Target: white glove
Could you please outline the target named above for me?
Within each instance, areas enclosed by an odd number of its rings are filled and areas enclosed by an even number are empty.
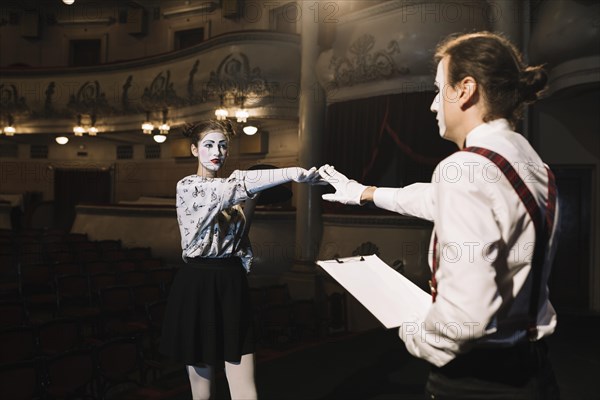
[[[289,167],[289,168],[243,171],[239,171],[244,177],[246,189],[250,194],[254,194],[269,188],[292,181],[300,183],[317,184],[321,184],[322,180],[318,170],[314,167],[309,170],[299,167]]]
[[[308,170],[300,167],[292,167],[286,169],[289,170],[292,181],[299,183],[307,183],[312,185],[319,184],[328,184],[323,181],[319,172],[314,166]]]
[[[319,173],[324,180],[333,186],[336,190],[336,192],[322,195],[323,199],[328,201],[351,205],[361,205],[361,196],[363,192],[367,187],[353,180],[349,180],[346,176],[335,170],[334,166],[325,165],[319,168]]]

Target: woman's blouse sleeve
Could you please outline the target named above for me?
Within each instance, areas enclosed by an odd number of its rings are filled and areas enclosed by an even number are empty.
[[[243,176],[235,171],[227,178],[206,178],[194,175],[189,176],[179,181],[177,185],[177,214],[184,253],[189,246],[197,246],[211,230],[210,228],[214,226],[221,211],[232,207],[236,204],[240,203],[252,196],[246,191]],[[243,230],[243,226],[237,228]]]

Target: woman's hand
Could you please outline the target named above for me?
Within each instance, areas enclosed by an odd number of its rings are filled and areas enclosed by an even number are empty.
[[[243,171],[246,188],[249,194],[254,194],[269,188],[292,181],[300,183],[317,184],[327,184],[322,179],[317,169],[314,167],[309,170],[299,167],[287,167],[289,168],[259,170],[247,171]]]
[[[308,170],[300,167],[292,167],[290,169],[292,181],[299,183],[305,183],[313,185],[318,184],[323,185],[328,184],[322,178],[317,169],[313,167]]]

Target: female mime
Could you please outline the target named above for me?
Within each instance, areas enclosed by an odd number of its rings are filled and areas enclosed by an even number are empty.
[[[193,399],[206,399],[210,397],[215,365],[224,362],[232,399],[257,399],[254,377],[254,343],[251,307],[246,274],[251,270],[252,252],[247,233],[251,221],[245,216],[251,216],[258,192],[290,181],[316,183],[321,180],[315,168],[308,170],[298,167],[248,171],[236,170],[226,178],[216,177],[228,157],[228,147],[233,131],[230,123],[210,120],[191,125],[183,132],[191,141],[191,152],[198,160],[197,173],[181,179],[177,184],[176,205],[182,245],[182,257],[185,262],[176,275],[170,290],[162,331],[160,351],[186,365],[192,391]]]

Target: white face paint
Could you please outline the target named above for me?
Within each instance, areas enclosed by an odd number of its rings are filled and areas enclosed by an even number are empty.
[[[437,94],[434,99],[430,107],[431,111],[436,113],[436,118],[438,122],[439,132],[440,136],[444,138],[446,131],[446,124],[444,112],[444,106],[445,84],[446,86],[445,77],[445,73],[442,59],[438,64],[437,69],[435,80],[435,85],[437,88]]]
[[[214,172],[218,171],[224,163],[228,155],[228,141],[225,135],[220,132],[215,131],[207,134],[200,140],[198,147],[198,158],[200,163],[206,170]]]

